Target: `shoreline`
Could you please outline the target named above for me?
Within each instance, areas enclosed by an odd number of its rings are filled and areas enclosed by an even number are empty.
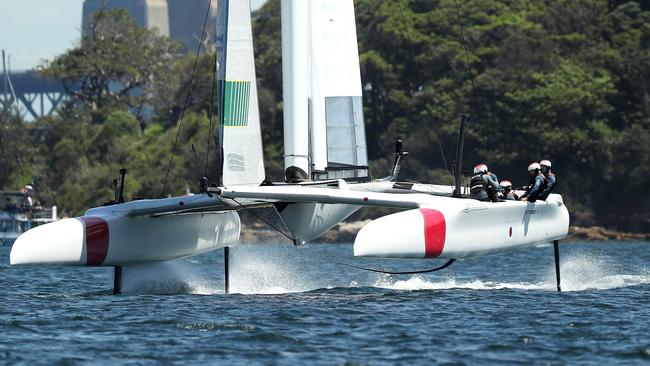
[[[578,241],[630,241],[628,242],[637,241],[650,241],[650,233],[641,233],[625,232],[607,229],[603,227],[599,226],[581,227],[583,226],[569,226],[569,233],[565,241],[573,242]]]
[[[588,227],[578,226],[570,226],[568,236],[562,242],[618,241],[631,242],[650,241],[650,233],[635,233],[612,230],[599,226],[592,226]],[[265,241],[290,241],[290,239],[263,223],[257,222],[253,223],[242,224],[242,228],[240,240],[243,243],[257,243]],[[354,242],[354,239],[359,230],[371,220],[343,222],[328,231],[315,241],[315,243],[349,243]],[[289,230],[283,225],[278,226],[286,233],[290,235]]]

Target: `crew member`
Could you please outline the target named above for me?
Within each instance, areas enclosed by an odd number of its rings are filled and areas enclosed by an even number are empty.
[[[28,184],[25,187],[20,190],[23,194],[23,200],[21,203],[22,209],[24,213],[30,213],[33,207],[33,200],[31,196],[32,196],[33,192],[33,186]]]
[[[480,201],[491,201],[496,202],[500,201],[498,193],[501,189],[498,182],[498,179],[495,174],[489,172],[486,164],[479,164],[474,167],[473,174],[470,183],[470,197]]]
[[[528,165],[528,171],[530,178],[530,182],[527,188],[525,194],[521,198],[521,200],[532,202],[534,202],[538,199],[543,187],[545,181],[544,176],[540,171],[540,163],[535,162]]]
[[[539,196],[539,200],[546,200],[552,191],[556,183],[556,177],[554,173],[551,169],[551,162],[548,160],[543,160],[539,162],[540,166],[540,171],[544,176],[545,180],[543,188]]]
[[[501,198],[507,200],[519,200],[518,196],[514,193],[513,188],[511,181],[507,180],[504,180],[500,182],[500,186],[504,189],[501,193]]]

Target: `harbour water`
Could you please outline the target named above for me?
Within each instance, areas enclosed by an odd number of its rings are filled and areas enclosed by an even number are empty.
[[[111,296],[112,268],[9,267],[9,248],[0,247],[0,364],[135,364],[282,364],[405,364],[414,365],[449,364],[650,364],[650,243],[607,243],[562,244],[562,294],[555,291],[553,248],[549,245],[493,256],[461,260],[443,271],[425,275],[390,276],[365,272],[341,266],[336,261],[396,270],[420,269],[441,264],[437,261],[370,260],[353,258],[350,244],[325,244],[296,247],[286,244],[242,245],[231,249],[231,295],[223,294],[223,260],[221,251],[159,265],[125,269],[123,295]]]

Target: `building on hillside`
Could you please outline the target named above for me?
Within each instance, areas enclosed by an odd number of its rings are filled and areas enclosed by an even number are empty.
[[[83,34],[89,33],[92,14],[104,8],[108,9],[123,8],[129,12],[139,26],[150,29],[157,28],[161,35],[169,36],[181,42],[187,52],[191,52],[197,49],[197,45],[202,33],[208,1],[204,0],[85,0],[83,5],[82,26]],[[217,0],[212,0],[206,32],[209,37],[207,42],[213,39],[215,31]]]
[[[169,36],[169,14],[166,0],[85,0],[83,5],[82,22],[82,31],[85,36],[90,30],[91,18],[94,13],[104,8],[107,9],[124,8],[128,11],[139,26],[150,29],[157,28],[161,35]]]
[[[169,15],[169,34],[171,38],[178,40],[182,42],[186,51],[191,52],[195,52],[202,33],[202,28],[205,21],[205,17],[208,3],[206,0],[167,0],[167,4]],[[208,23],[205,30],[207,37],[204,46],[213,44],[216,28],[217,0],[210,1],[210,12],[208,16]]]

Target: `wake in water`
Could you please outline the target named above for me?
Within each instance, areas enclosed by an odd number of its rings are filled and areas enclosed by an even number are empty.
[[[122,288],[122,294],[196,294],[205,295],[223,292],[223,287],[218,288],[215,279],[210,279],[199,271],[191,262],[184,260],[173,260],[164,262],[133,265],[123,267]]]
[[[247,294],[278,294],[310,291],[315,289],[336,287],[334,280],[324,268],[320,268],[321,263],[311,259],[309,250],[304,250],[305,248],[266,246],[257,247],[251,246],[243,246],[234,254],[231,260],[231,284],[230,291],[234,293]],[[305,254],[297,257],[296,254]]]
[[[620,265],[610,257],[588,253],[574,254],[561,261],[561,279],[562,289],[568,291],[602,290],[646,284],[650,283],[650,273],[644,268],[628,268]],[[554,271],[551,276],[553,285],[555,283]]]
[[[541,284],[521,283],[506,283],[477,280],[467,281],[457,281],[454,277],[446,278],[441,281],[433,281],[418,275],[405,280],[400,280],[386,276],[377,280],[373,285],[374,287],[406,291],[427,290],[461,289],[484,290],[491,290],[508,288],[512,289],[535,290],[540,290],[555,289],[554,285],[542,283]]]
[[[588,253],[572,254],[562,260],[560,269],[562,291],[603,290],[647,284],[650,284],[650,275],[646,270],[642,270],[637,274],[621,274],[631,269],[621,268],[611,261],[604,257]],[[541,290],[556,291],[556,282],[554,268],[551,268],[543,281],[535,283],[523,282],[503,282],[485,281],[478,279],[467,281],[458,281],[454,278],[446,278],[442,280],[430,280],[421,276],[415,276],[405,280],[400,280],[391,276],[382,276],[372,285],[381,288],[410,291],[423,290],[463,289],[482,290],[508,289],[529,290]]]
[[[555,274],[552,263],[541,280],[537,282],[495,281],[478,278],[460,279],[442,273],[432,276],[415,275],[410,277],[385,275],[366,275],[362,272],[342,268],[326,261],[312,250],[281,246],[249,246],[235,247],[231,255],[230,293],[249,294],[279,294],[310,291],[320,289],[355,287],[371,287],[404,291],[460,289],[485,290],[513,289],[535,291],[556,291]],[[176,260],[162,263],[145,264],[125,267],[123,274],[123,293],[128,294],[212,294],[223,293],[223,280],[215,275],[216,266],[210,274],[201,271],[199,262],[184,260]],[[614,259],[591,253],[581,252],[563,256],[561,263],[561,283],[563,291],[604,290],[650,283],[650,275],[646,269],[621,267]]]
[[[295,251],[292,247],[258,246],[246,245],[239,247],[231,248],[230,267],[230,293],[251,294],[278,294],[310,291],[318,288],[329,287],[328,282],[323,283],[305,272],[301,265],[295,262],[296,256],[288,257],[285,253],[287,249]],[[180,259],[164,262],[133,265],[123,267],[122,294],[194,294],[207,295],[224,293],[223,275],[215,273],[221,270],[223,264],[219,263],[207,270],[205,265],[193,260]]]
[[[248,294],[280,294],[294,292],[302,292],[315,289],[309,280],[299,268],[296,268],[292,262],[282,260],[272,256],[264,256],[262,257],[245,255],[235,257],[231,264],[231,268],[236,269],[230,273],[232,280],[230,290],[233,293]]]

